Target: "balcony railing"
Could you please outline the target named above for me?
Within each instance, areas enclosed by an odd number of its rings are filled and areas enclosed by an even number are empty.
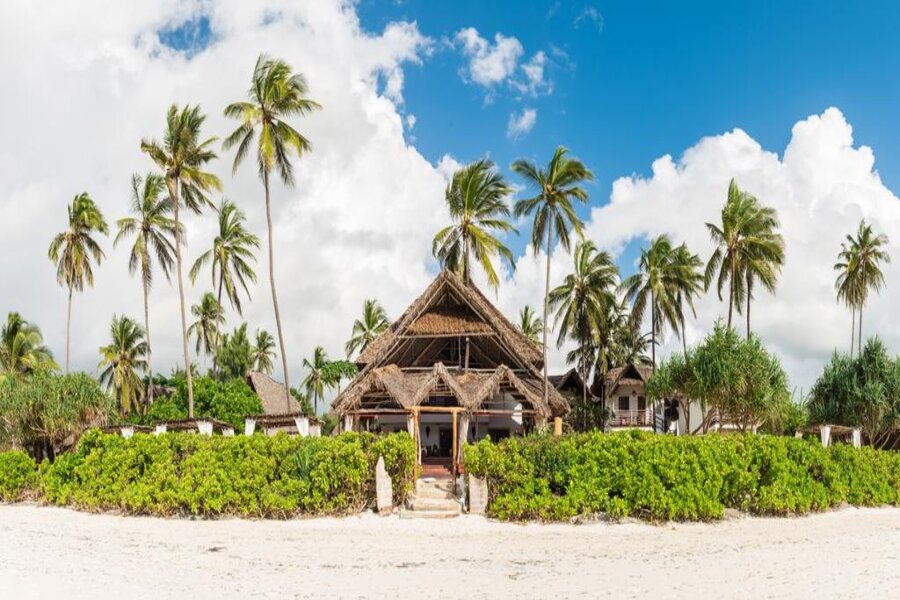
[[[653,425],[653,411],[649,409],[643,410],[614,410],[608,422],[609,427],[648,427]]]

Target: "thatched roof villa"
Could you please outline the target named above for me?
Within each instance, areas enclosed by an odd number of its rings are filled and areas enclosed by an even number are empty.
[[[442,271],[391,327],[374,340],[356,359],[360,372],[333,403],[333,409],[340,418],[342,430],[396,431],[406,429],[418,440],[422,463],[440,473],[445,469],[455,474],[463,442],[474,442],[488,435],[494,440],[528,431],[538,424],[545,423],[568,412],[568,403],[553,385],[548,386],[548,402],[543,401],[542,354],[473,284],[466,284],[452,272]]]

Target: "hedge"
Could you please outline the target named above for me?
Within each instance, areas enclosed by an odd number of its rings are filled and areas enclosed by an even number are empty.
[[[538,436],[506,439],[496,444],[486,440],[464,447],[466,472],[487,479],[490,493],[488,514],[501,519],[516,520],[538,519],[555,521],[602,513],[618,518],[632,516],[652,520],[719,520],[728,508],[766,515],[788,515],[820,511],[846,503],[859,506],[900,505],[900,454],[866,448],[858,449],[841,445],[825,448],[817,441],[767,436],[718,435],[673,437],[633,431],[608,434],[597,432],[560,437]]]
[[[8,451],[0,453],[0,501],[7,502],[14,502],[22,499],[35,484],[37,477],[35,461],[24,451]]]
[[[71,506],[90,511],[118,510],[129,514],[266,517],[285,518],[300,515],[344,514],[356,512],[375,502],[374,472],[378,456],[384,456],[386,467],[393,480],[395,502],[402,502],[413,487],[415,447],[412,438],[405,432],[384,436],[350,433],[328,438],[295,437],[286,435],[225,437],[178,433],[159,435],[136,434],[129,439],[93,431],[84,436],[75,452],[59,456],[54,463],[42,463],[31,484],[36,498],[48,503]],[[7,461],[0,461],[0,490],[15,486],[17,470],[4,468]]]

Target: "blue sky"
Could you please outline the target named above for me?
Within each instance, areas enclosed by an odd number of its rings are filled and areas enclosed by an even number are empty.
[[[568,146],[593,169],[598,181],[591,187],[591,204],[605,203],[615,177],[648,173],[653,160],[666,153],[677,155],[703,137],[741,127],[768,149],[782,154],[793,124],[832,105],[840,108],[854,127],[855,143],[874,147],[877,167],[889,188],[900,188],[900,138],[896,122],[900,52],[900,13],[895,2],[799,2],[528,2],[501,1],[489,3],[466,0],[447,2],[416,0],[395,3],[362,0],[358,9],[364,28],[379,31],[388,23],[399,19],[415,21],[423,34],[448,43],[464,27],[475,27],[481,36],[491,41],[496,32],[519,39],[524,49],[523,61],[539,50],[551,60],[546,74],[554,91],[531,98],[505,86],[497,86],[491,103],[485,103],[486,88],[463,80],[460,74],[465,62],[458,52],[439,42],[423,67],[407,67],[404,89],[405,110],[416,116],[415,145],[433,162],[447,152],[463,162],[488,154],[504,169],[518,156],[545,161],[557,143]],[[537,122],[530,133],[512,141],[506,137],[508,114],[529,107],[537,111]],[[522,251],[524,240],[512,240],[513,250]]]

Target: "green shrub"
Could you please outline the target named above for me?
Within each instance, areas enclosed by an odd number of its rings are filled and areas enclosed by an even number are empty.
[[[579,515],[605,513],[615,518],[633,516],[653,520],[708,520],[721,518],[727,508],[762,514],[785,515],[819,511],[845,503],[870,506],[900,503],[900,454],[840,445],[824,449],[817,441],[765,436],[732,436],[674,437],[635,432],[607,434],[596,432],[562,437],[537,436],[507,439],[495,444],[487,440],[465,447],[465,464],[468,472],[487,479],[490,491],[489,514],[502,519],[566,520]]]
[[[14,502],[20,500],[33,485],[37,478],[36,463],[28,454],[22,451],[10,451],[0,453],[0,501],[7,502]]]
[[[259,414],[263,412],[261,401],[249,386],[243,379],[229,379],[223,382],[218,381],[208,376],[193,379],[195,414],[199,417],[208,417],[220,420],[233,425],[237,433],[242,433],[244,428],[244,416],[252,414]],[[147,415],[138,421],[148,424],[188,418],[186,381],[179,376],[171,381],[176,388],[176,392],[169,398],[162,398],[155,400],[148,410]]]
[[[302,514],[344,514],[358,511],[373,503],[375,495],[374,466],[379,455],[383,455],[389,473],[394,479],[395,499],[402,500],[411,487],[415,451],[413,439],[405,432],[383,437],[366,434],[347,433],[336,437],[318,438],[287,436],[242,436],[228,437],[173,433],[157,436],[138,434],[129,439],[92,431],[84,436],[76,451],[62,457],[41,470],[41,495],[47,502],[63,505],[72,505],[87,510],[120,510],[134,514],[173,515],[185,514],[205,516],[229,515],[281,518]]]

